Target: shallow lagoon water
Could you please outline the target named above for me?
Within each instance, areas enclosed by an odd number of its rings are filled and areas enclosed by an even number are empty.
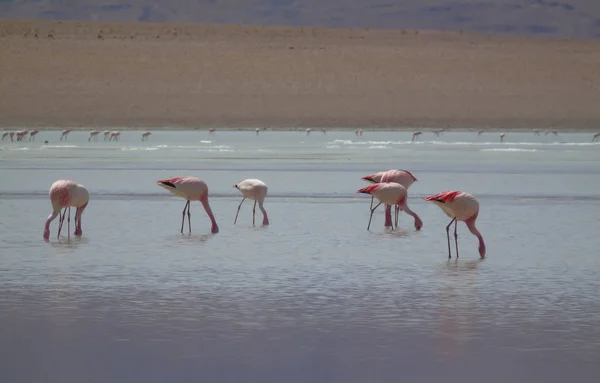
[[[119,142],[87,142],[87,132],[72,132],[66,141],[59,141],[60,132],[41,132],[34,142],[0,143],[0,333],[0,382],[153,382],[176,381],[244,382],[467,382],[596,381],[600,369],[599,298],[600,144],[591,144],[591,134],[579,133],[535,136],[531,133],[507,133],[503,144],[496,133],[444,132],[439,138],[427,132],[415,143],[408,132],[314,132],[307,136],[305,132],[255,132],[155,131],[147,142],[141,142],[141,132],[124,131]],[[410,217],[402,213],[400,229],[392,232],[383,229],[383,211],[376,212],[371,231],[367,231],[369,198],[354,192],[365,184],[359,177],[390,168],[407,168],[419,179],[410,189],[409,205],[424,221],[424,229],[416,233]],[[448,260],[445,230],[448,220],[439,208],[422,200],[424,196],[455,188],[475,194],[481,205],[478,226],[485,238],[489,257],[479,261],[476,240],[462,223],[459,228],[461,258]],[[83,238],[56,239],[57,221],[53,223],[50,243],[41,240],[43,224],[51,210],[47,190],[59,178],[73,179],[87,186],[92,198],[83,216]],[[211,236],[209,222],[199,202],[192,204],[192,235],[179,234],[183,202],[156,185],[155,180],[193,174],[209,183],[211,204],[221,231]],[[245,201],[237,226],[232,224],[240,197],[232,185],[245,178],[257,177],[270,185],[266,206],[272,225],[251,227],[251,204]]]

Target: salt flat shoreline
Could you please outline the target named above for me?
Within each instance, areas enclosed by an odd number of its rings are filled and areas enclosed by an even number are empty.
[[[254,132],[258,128],[263,132],[301,132],[305,133],[308,128],[315,134],[323,133],[321,129],[325,129],[326,132],[353,132],[358,129],[362,129],[365,133],[372,132],[407,132],[411,133],[417,131],[424,133],[432,133],[439,129],[431,128],[407,127],[393,127],[387,128],[367,127],[363,128],[347,127],[328,127],[322,126],[312,127],[312,126],[293,128],[261,127],[147,127],[118,127],[99,126],[97,127],[35,127],[42,131],[54,131],[59,132],[65,129],[82,132],[88,132],[92,130],[109,131],[134,132],[157,131],[195,131],[207,132],[212,128],[219,132]],[[476,132],[483,131],[487,133],[501,132],[524,133],[538,131],[543,134],[546,129],[510,128],[439,128],[446,132]],[[571,128],[563,129],[547,129],[548,131],[555,130],[566,133],[595,133],[600,131],[600,127],[597,129],[575,129]],[[0,127],[0,131],[13,131],[25,129],[31,130],[33,128],[29,126],[12,126],[8,127]]]
[[[258,127],[273,130],[313,129],[400,131],[444,129],[455,131],[529,131],[533,130],[600,131],[600,40],[566,40],[469,33],[430,31],[137,23],[120,23],[0,20],[0,129],[145,130],[253,130]]]

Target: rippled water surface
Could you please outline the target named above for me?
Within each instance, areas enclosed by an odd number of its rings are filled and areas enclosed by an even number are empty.
[[[507,133],[503,144],[496,133],[445,132],[439,137],[427,132],[415,143],[406,132],[314,132],[252,132],[156,131],[143,143],[140,132],[123,132],[120,142],[89,141],[87,132],[73,132],[62,142],[58,132],[41,132],[34,142],[0,142],[0,382],[481,382],[596,382],[600,373],[600,234],[600,145],[591,143],[591,134],[534,135],[530,133]],[[411,217],[402,213],[399,231],[384,230],[382,210],[376,213],[371,231],[367,231],[369,197],[354,193],[366,184],[359,177],[390,168],[408,169],[419,179],[409,190],[409,205],[425,221],[422,231],[415,232]],[[459,224],[460,258],[448,260],[445,227],[449,221],[438,207],[424,202],[422,197],[453,188],[474,194],[482,205],[477,224],[486,241],[489,257],[479,261],[476,238]],[[83,216],[83,237],[56,238],[58,223],[53,221],[51,241],[43,242],[42,229],[51,208],[47,192],[53,181],[65,178],[86,185],[92,198]],[[156,180],[184,175],[198,176],[209,184],[211,205],[221,229],[212,236],[208,219],[199,202],[192,203],[192,235],[179,233],[184,202],[156,185]],[[246,178],[260,178],[270,186],[266,206],[272,224],[268,227],[252,226],[252,205],[245,201],[237,226],[232,223],[241,198],[232,185]]]

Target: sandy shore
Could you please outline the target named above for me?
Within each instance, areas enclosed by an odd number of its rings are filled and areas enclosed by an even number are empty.
[[[283,129],[304,127],[405,129],[424,128],[469,129],[547,129],[600,130],[600,40],[563,40],[506,37],[450,32],[162,24],[25,21],[0,20],[0,127],[143,128],[256,128]]]

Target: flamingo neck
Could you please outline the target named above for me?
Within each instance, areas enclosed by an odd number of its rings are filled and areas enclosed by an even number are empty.
[[[486,246],[483,237],[476,227],[475,224],[475,219],[471,219],[473,220],[468,220],[465,222],[470,232],[478,238],[479,242],[479,249],[480,257],[484,259],[486,252]]]
[[[402,208],[407,214],[411,215],[414,219],[414,225],[416,229],[416,230],[420,230],[422,228],[423,224],[423,223],[419,216],[411,210],[410,209],[405,202],[402,207]]]
[[[213,213],[209,204],[208,199],[209,198],[205,197],[200,200],[205,210],[211,221],[212,225],[211,231],[214,235],[215,234],[219,232],[219,228]]]

